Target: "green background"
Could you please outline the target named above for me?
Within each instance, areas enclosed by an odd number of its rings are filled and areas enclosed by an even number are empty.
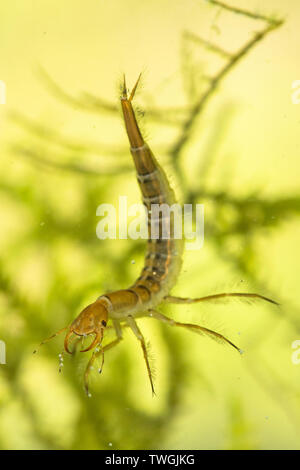
[[[0,337],[7,345],[7,365],[0,365],[0,448],[5,449],[234,449],[299,448],[300,400],[300,365],[292,364],[292,342],[300,338],[300,313],[298,276],[300,227],[299,156],[300,105],[291,104],[292,82],[300,78],[299,37],[300,4],[295,0],[235,1],[232,5],[286,20],[282,26],[265,37],[232,69],[199,117],[195,117],[187,143],[175,160],[171,151],[183,135],[182,123],[207,86],[203,76],[216,74],[224,59],[200,46],[183,32],[188,31],[212,41],[231,53],[238,51],[265,23],[226,11],[200,0],[105,1],[7,0],[0,4],[0,77],[7,85],[7,104],[0,106],[1,143],[0,176],[1,221],[0,240]],[[62,349],[62,336],[42,348],[38,355],[31,355],[38,342],[74,319],[81,309],[105,291],[125,288],[133,282],[143,264],[144,242],[129,240],[99,240],[96,236],[96,207],[103,202],[117,204],[119,195],[128,195],[130,204],[141,201],[119,108],[119,88],[124,71],[130,88],[142,70],[144,78],[135,102],[140,109],[140,124],[157,158],[164,167],[181,203],[191,201],[205,204],[205,240],[203,250],[185,252],[183,269],[173,293],[182,296],[199,296],[225,291],[259,292],[280,301],[280,308],[260,302],[231,302],[163,308],[168,315],[181,321],[197,323],[225,334],[245,351],[241,357],[232,349],[186,331],[142,319],[138,324],[151,345],[157,396],[152,398],[140,345],[127,329],[122,344],[106,354],[104,372],[92,377],[90,400],[83,393],[82,376],[88,355],[80,354],[66,358],[63,372],[58,374],[58,355]],[[59,92],[41,68],[76,102]],[[104,100],[106,106],[96,101],[82,91]]]

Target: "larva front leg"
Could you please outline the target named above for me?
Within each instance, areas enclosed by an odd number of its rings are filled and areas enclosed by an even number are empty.
[[[102,362],[101,366],[97,372],[101,373],[103,368],[104,362],[104,353],[115,346],[123,339],[122,335],[122,331],[118,322],[114,320],[114,326],[117,337],[117,338],[109,343],[103,347],[100,344],[100,348],[96,347],[87,365],[84,376],[84,387],[87,395],[90,397],[88,382],[90,373],[93,369],[93,365],[96,359],[101,355],[102,357]]]
[[[33,354],[37,353],[39,348],[43,345],[55,338],[55,337],[59,335],[63,332],[68,328],[68,326],[59,330],[55,333],[53,334],[49,337],[43,340],[39,345],[33,352]]]

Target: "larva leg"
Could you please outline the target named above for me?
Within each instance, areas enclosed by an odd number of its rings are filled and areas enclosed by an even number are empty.
[[[53,339],[64,331],[68,328],[68,326],[59,330],[55,333],[41,342],[39,346],[33,352],[33,354],[37,353],[37,352],[40,347],[48,342]]]
[[[219,342],[228,344],[233,347],[239,352],[242,353],[240,349],[228,339],[224,336],[214,331],[198,325],[187,323],[178,322],[174,320],[167,317],[161,313],[157,311],[151,309],[149,311],[151,316],[156,319],[168,324],[172,326],[182,327],[190,330],[195,333],[206,335]]]
[[[147,349],[146,345],[145,340],[135,321],[132,316],[128,316],[127,319],[128,324],[137,338],[140,342],[143,352],[149,378],[153,395],[155,395],[155,393],[152,375],[148,357]]]
[[[216,300],[228,297],[252,298],[257,298],[274,304],[279,305],[276,301],[256,293],[223,293],[219,294],[215,294],[198,298],[193,299],[189,298],[183,298],[171,296],[165,296],[164,300],[169,303],[184,304],[188,304]]]
[[[118,322],[114,322],[114,327],[116,332],[117,338],[109,343],[103,347],[100,344],[100,349],[98,349],[99,345],[96,347],[87,365],[84,376],[84,385],[86,393],[89,397],[91,396],[89,392],[88,381],[89,375],[92,369],[93,369],[93,365],[95,361],[99,356],[100,355],[102,355],[102,363],[100,368],[99,369],[99,374],[100,372],[101,374],[104,363],[104,352],[112,348],[118,344],[123,338],[122,337],[122,333],[121,328]]]

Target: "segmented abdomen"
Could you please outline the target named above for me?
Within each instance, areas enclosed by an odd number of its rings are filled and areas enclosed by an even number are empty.
[[[160,211],[157,218],[152,212],[153,204],[166,204],[170,207],[176,202],[174,193],[169,184],[166,175],[156,160],[143,138],[139,129],[131,103],[133,95],[128,99],[125,87],[121,101],[125,125],[131,148],[131,152],[136,169],[138,182],[142,193],[143,202],[146,207],[148,216],[148,235],[147,250],[145,258],[145,264],[140,276],[130,288],[110,293],[100,297],[106,302],[111,318],[123,318],[124,314],[136,315],[147,308],[152,308],[161,302],[163,298],[170,290],[176,281],[181,265],[181,257],[183,249],[183,238],[174,239],[174,221],[170,218],[168,210],[164,216]]]
[[[148,290],[153,302],[155,297],[158,303],[162,296],[166,294],[174,284],[181,266],[182,247],[183,243],[181,239],[174,239],[174,221],[170,214],[169,208],[176,202],[174,193],[169,184],[166,175],[156,160],[151,151],[145,142],[142,146],[135,148],[130,148],[136,168],[138,181],[142,194],[143,202],[147,210],[148,220],[148,236],[147,251],[145,259],[145,264],[140,276],[131,288],[140,290]],[[154,205],[160,205],[165,204],[168,206],[165,211],[158,210]]]

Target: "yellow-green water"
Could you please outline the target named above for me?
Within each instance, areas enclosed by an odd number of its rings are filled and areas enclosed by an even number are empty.
[[[298,291],[299,241],[300,232],[299,157],[300,105],[291,104],[292,81],[300,79],[299,36],[300,2],[236,0],[234,6],[285,19],[284,25],[262,39],[232,70],[194,124],[190,140],[182,152],[176,174],[168,150],[180,136],[180,126],[169,126],[146,111],[173,107],[187,110],[201,92],[200,77],[214,73],[223,61],[182,36],[186,30],[217,43],[234,53],[265,24],[216,8],[201,0],[105,1],[19,0],[0,4],[0,79],[7,84],[6,105],[0,105],[1,140],[0,319],[0,337],[7,345],[7,364],[0,366],[0,447],[4,449],[107,449],[172,448],[223,449],[299,448],[300,400],[300,365],[292,364],[292,342],[300,338],[300,308]],[[92,398],[87,399],[82,388],[82,377],[87,355],[66,358],[63,374],[58,374],[58,355],[62,349],[62,338],[58,338],[33,356],[32,351],[41,340],[71,321],[82,308],[103,292],[128,286],[138,274],[143,262],[144,242],[129,240],[99,241],[96,236],[96,207],[102,203],[117,203],[118,195],[127,195],[132,203],[140,201],[120,112],[85,111],[57,97],[39,70],[42,66],[66,93],[76,97],[86,91],[118,107],[118,87],[125,71],[129,87],[143,70],[143,84],[136,101],[146,114],[140,121],[155,154],[168,174],[181,202],[187,202],[191,189],[199,193],[194,202],[205,203],[205,240],[203,249],[185,253],[183,270],[173,293],[193,297],[224,291],[259,292],[279,300],[281,308],[258,302],[233,302],[171,307],[163,310],[178,320],[198,323],[227,335],[245,351],[240,358],[235,351],[184,330],[175,330],[145,318],[138,323],[150,345],[155,372],[157,397],[152,398],[141,350],[133,335],[126,331],[123,343],[106,355],[103,375],[92,377]],[[64,170],[16,153],[11,145],[25,147],[44,160],[67,166]],[[44,127],[35,133],[20,125],[20,114]],[[75,172],[74,164],[90,168],[103,176]],[[167,116],[179,123],[185,115],[179,110]],[[111,168],[120,173],[104,176]]]

